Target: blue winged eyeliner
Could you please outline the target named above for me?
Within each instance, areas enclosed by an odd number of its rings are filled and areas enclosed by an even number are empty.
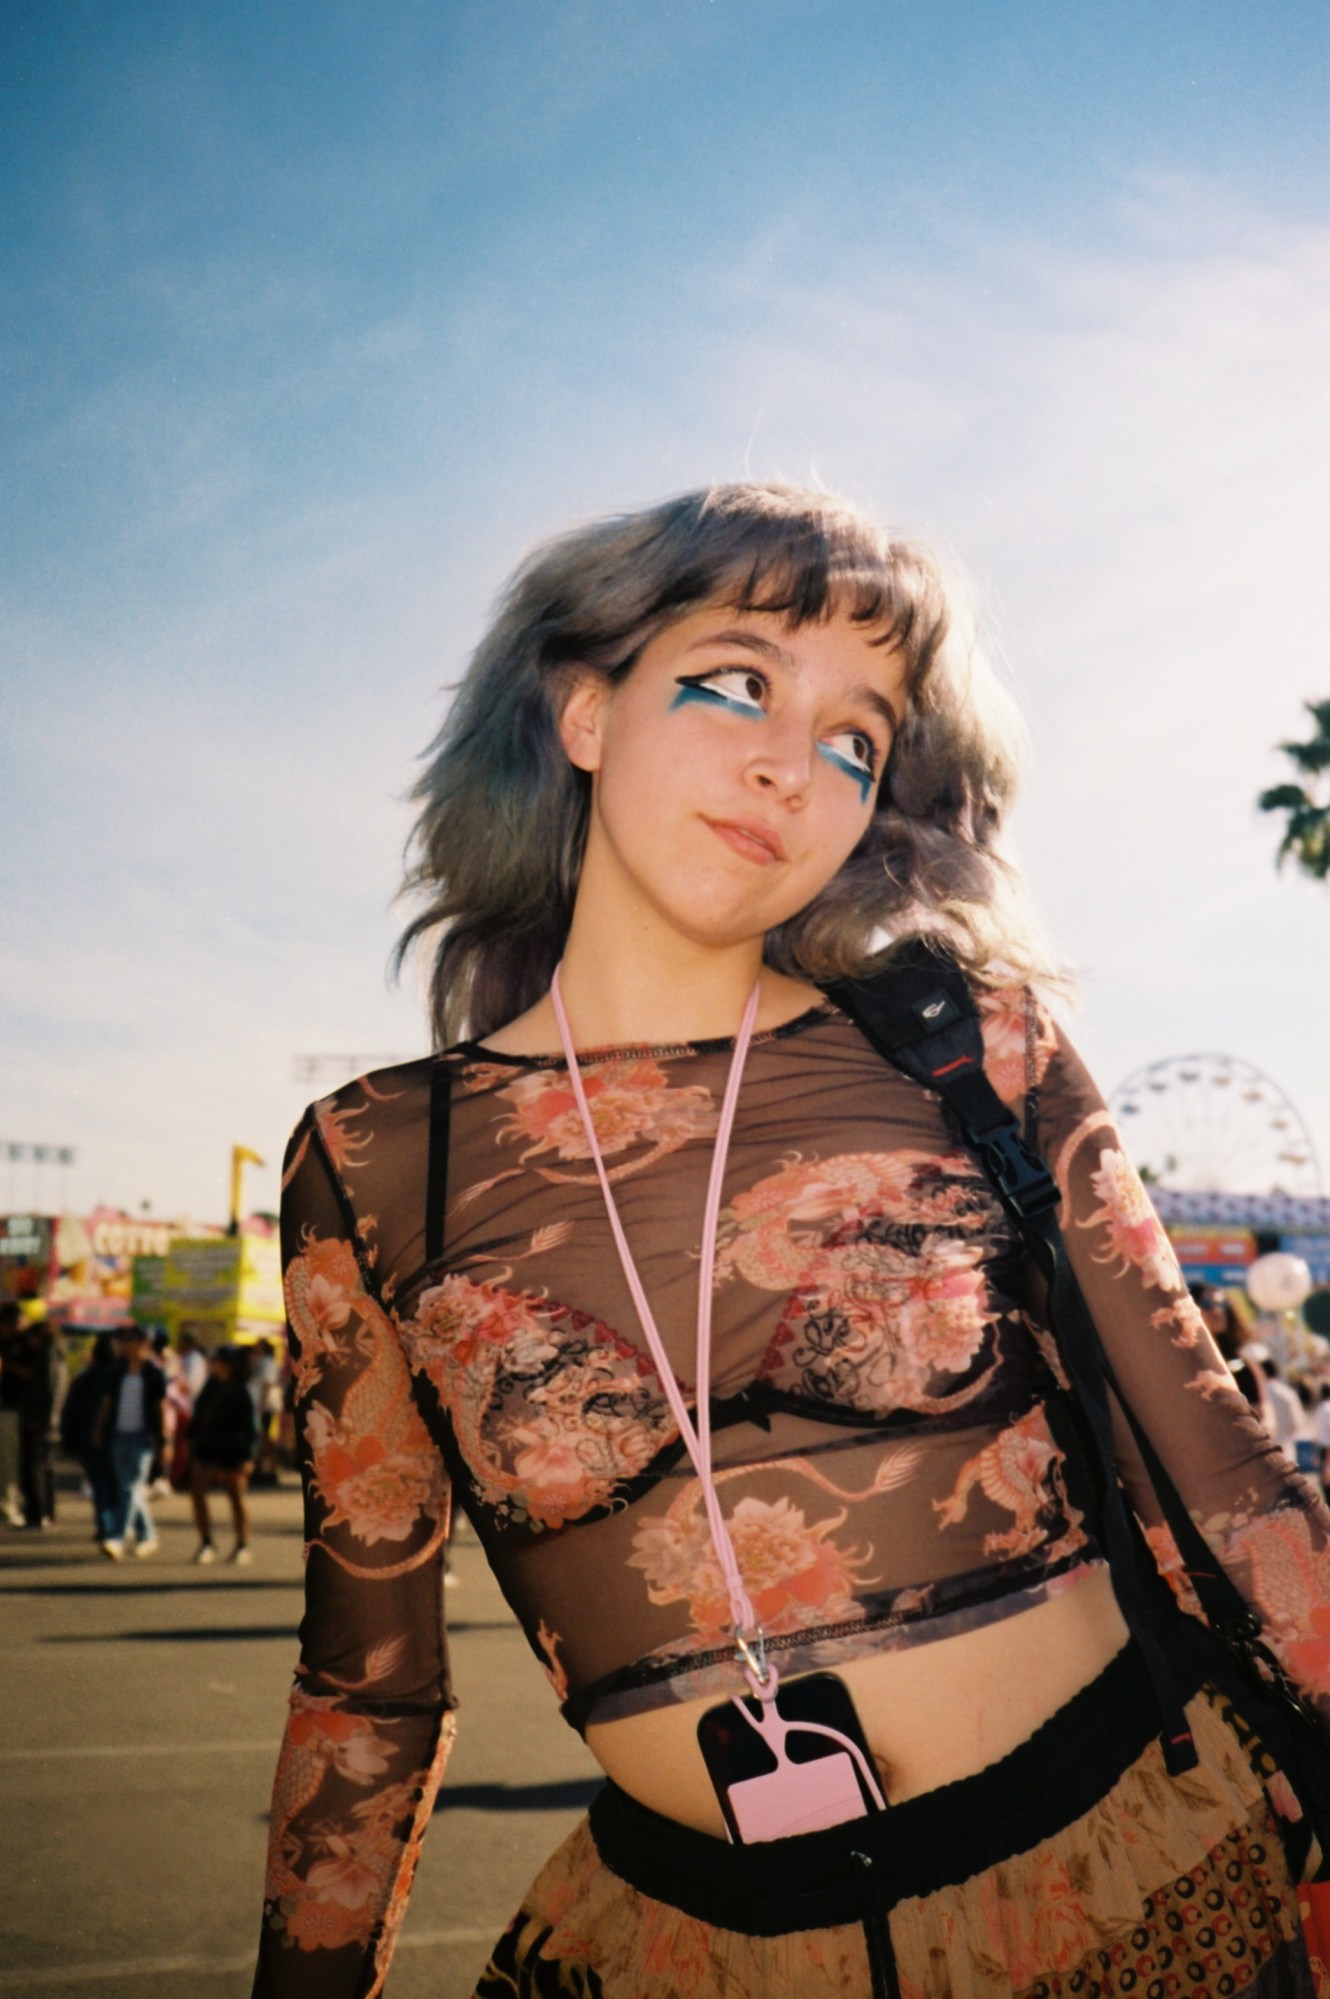
[[[679,676],[677,683],[679,690],[671,703],[671,711],[691,702],[700,702],[724,707],[733,713],[756,719],[765,719],[765,711],[755,702],[743,701],[709,684],[710,680],[720,673],[742,672],[751,676],[752,670],[747,668],[730,668],[726,669],[713,669],[711,675]]]
[[[738,675],[767,684],[764,677],[749,666],[714,668],[703,674],[678,676],[676,683],[678,690],[670,705],[671,712],[687,704],[696,702],[723,708],[731,713],[751,719],[765,719],[766,711],[755,701],[743,700],[713,685],[714,680],[725,675]],[[867,803],[876,780],[876,749],[865,732],[863,739],[869,746],[870,763],[858,763],[823,742],[816,743],[818,752],[828,764],[854,780],[859,787],[861,803]]]

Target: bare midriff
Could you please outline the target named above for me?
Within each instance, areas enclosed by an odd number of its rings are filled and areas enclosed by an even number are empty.
[[[846,1663],[834,1669],[850,1691],[880,1772],[889,1802],[898,1802],[974,1773],[1010,1752],[1103,1670],[1126,1642],[1127,1631],[1106,1570],[1098,1568],[1068,1592],[978,1630]],[[678,1823],[724,1838],[722,1817],[695,1738],[699,1716],[716,1703],[713,1697],[587,1727],[587,1744],[609,1777],[636,1799]]]

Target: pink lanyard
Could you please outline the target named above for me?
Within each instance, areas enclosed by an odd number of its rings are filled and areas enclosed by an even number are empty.
[[[761,994],[757,983],[749,996],[733,1051],[712,1160],[703,1223],[697,1316],[696,1427],[691,1419],[667,1355],[617,1211],[578,1064],[556,969],[550,991],[570,1080],[599,1179],[620,1262],[648,1345],[684,1444],[697,1473],[712,1541],[726,1584],[739,1657],[754,1692],[765,1702],[774,1697],[779,1679],[774,1664],[766,1660],[764,1639],[744,1582],[713,1479],[709,1396],[713,1294],[717,1228],[724,1172],[744,1065]]]

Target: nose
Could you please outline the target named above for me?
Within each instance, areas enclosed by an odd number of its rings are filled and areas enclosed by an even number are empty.
[[[767,734],[760,748],[750,761],[749,780],[760,790],[792,806],[799,806],[807,797],[812,779],[814,749],[807,735],[790,728],[778,734],[773,730]]]

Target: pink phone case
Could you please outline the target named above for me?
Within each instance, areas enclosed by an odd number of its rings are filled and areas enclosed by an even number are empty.
[[[727,1787],[727,1796],[743,1843],[754,1843],[822,1829],[867,1815],[853,1763],[848,1754],[838,1753],[798,1765],[782,1758],[775,1772],[735,1782]]]

